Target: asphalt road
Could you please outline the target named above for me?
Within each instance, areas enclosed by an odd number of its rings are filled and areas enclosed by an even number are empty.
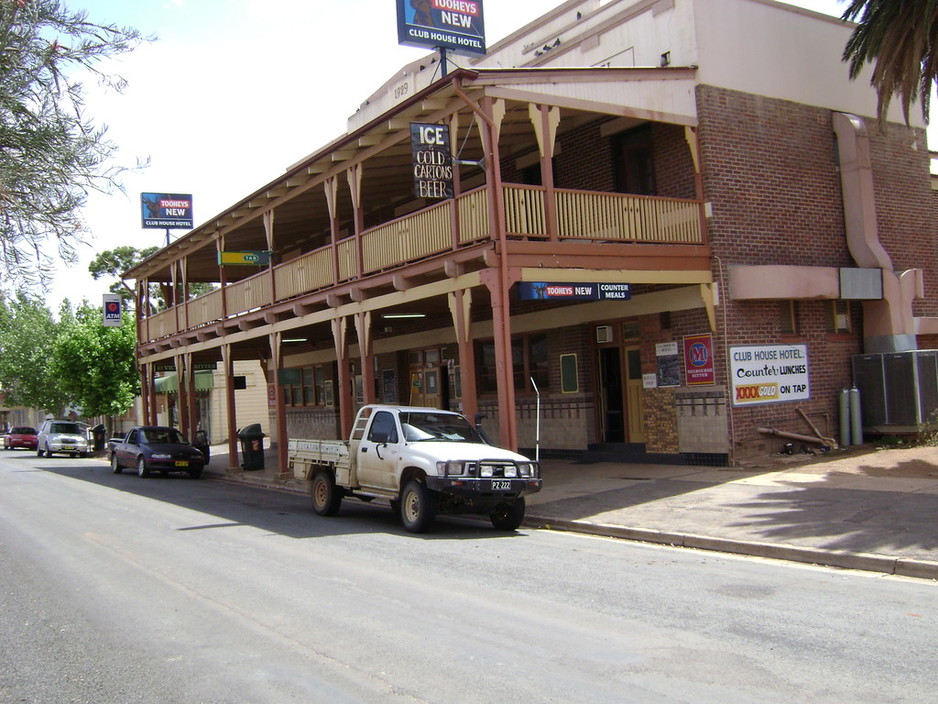
[[[934,699],[938,590],[936,583],[534,530],[500,534],[485,523],[442,518],[429,536],[409,535],[386,508],[348,501],[337,518],[316,518],[303,497],[226,482],[112,474],[103,462],[0,452],[0,628],[4,635],[0,661],[0,702],[32,703],[361,702],[616,702],[922,702]]]

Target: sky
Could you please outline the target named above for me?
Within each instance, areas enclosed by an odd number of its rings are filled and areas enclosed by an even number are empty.
[[[97,306],[112,281],[92,279],[87,268],[98,252],[124,245],[142,248],[166,243],[166,229],[142,229],[139,198],[142,192],[191,194],[196,227],[279,176],[289,166],[345,133],[347,118],[400,67],[428,53],[425,49],[397,45],[395,0],[65,0],[71,10],[86,10],[92,22],[132,27],[158,38],[108,63],[106,71],[123,76],[129,83],[123,93],[105,92],[88,84],[88,113],[108,127],[107,137],[119,147],[116,162],[128,166],[149,158],[148,168],[123,175],[124,193],[91,194],[82,214],[89,229],[88,245],[78,248],[79,261],[70,267],[61,266],[45,301],[54,312],[65,298],[77,306],[84,299]],[[484,0],[487,43],[491,45],[558,4],[563,0]],[[839,17],[843,10],[842,0],[789,0],[792,4]],[[187,231],[171,230],[174,239]]]

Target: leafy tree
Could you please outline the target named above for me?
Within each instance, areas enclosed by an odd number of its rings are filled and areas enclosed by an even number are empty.
[[[159,248],[154,246],[138,250],[130,246],[122,246],[102,252],[89,264],[89,271],[95,280],[108,276],[116,278],[116,282],[109,287],[110,292],[120,295],[126,307],[133,303],[133,292],[120,281],[120,275],[156,252]],[[151,284],[150,297],[158,310],[163,310],[167,307],[163,287],[157,284]],[[200,282],[190,282],[189,287],[189,297],[196,297],[215,289],[216,285]]]
[[[111,250],[107,250],[98,254],[96,258],[89,264],[89,271],[95,280],[107,277],[113,277],[116,281],[107,289],[112,293],[120,295],[125,306],[133,302],[133,292],[121,282],[120,278],[123,273],[156,252],[159,248],[155,246],[149,247],[139,250],[130,246],[121,246]]]
[[[84,241],[85,227],[79,215],[90,190],[108,191],[119,186],[118,177],[122,169],[110,164],[117,147],[105,138],[106,128],[93,123],[84,113],[84,89],[78,78],[87,75],[120,92],[124,80],[106,74],[98,67],[101,60],[133,49],[142,39],[136,29],[91,23],[84,12],[71,12],[58,0],[0,0],[0,268],[8,288],[47,286],[57,260],[75,261],[75,245]]]
[[[135,364],[135,328],[132,317],[125,314],[121,327],[105,327],[102,323],[102,310],[85,303],[65,322],[52,347],[51,369],[60,381],[69,398],[79,407],[84,416],[121,416],[131,408],[140,388],[140,381]]]
[[[0,294],[0,387],[4,390],[7,405],[39,409],[57,415],[61,414],[68,403],[73,400],[66,392],[59,377],[52,371],[52,343],[59,334],[60,324],[54,320],[52,314],[38,298],[19,291],[12,299]]]
[[[841,16],[843,20],[859,22],[843,51],[843,60],[849,62],[851,78],[856,78],[866,63],[874,64],[871,82],[878,94],[878,111],[880,120],[884,120],[892,99],[898,96],[908,125],[910,106],[918,97],[927,124],[931,86],[938,77],[938,41],[938,3],[934,0],[850,0],[850,4]]]

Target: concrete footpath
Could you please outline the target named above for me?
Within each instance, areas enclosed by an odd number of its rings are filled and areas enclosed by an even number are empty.
[[[587,464],[551,459],[542,461],[543,491],[528,498],[526,526],[593,534],[633,540],[938,580],[938,447],[885,449],[863,446],[821,455],[774,456],[758,464],[731,468],[667,465],[606,463]],[[272,449],[266,449],[264,471],[230,471],[226,446],[215,446],[206,473],[209,477],[295,492],[307,492],[304,482],[278,480],[277,457]]]

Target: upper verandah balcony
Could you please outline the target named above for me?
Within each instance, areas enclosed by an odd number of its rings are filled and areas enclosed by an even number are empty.
[[[694,69],[564,69],[456,71],[367,125],[300,162],[280,178],[127,272],[124,278],[163,285],[177,305],[142,321],[140,339],[143,344],[264,310],[291,300],[304,300],[374,280],[437,258],[483,262],[486,251],[498,249],[510,257],[515,242],[527,255],[560,257],[566,252],[583,254],[583,242],[657,249],[657,263],[681,250],[693,262],[676,262],[675,267],[709,269],[697,163]],[[456,198],[439,202],[414,198],[409,125],[414,122],[449,124],[458,166],[455,170]],[[270,268],[218,266],[219,251],[271,251]],[[625,172],[637,157],[659,174],[656,185],[646,173],[639,189]],[[191,300],[184,294],[190,282],[220,283],[220,289]],[[657,192],[656,197],[615,191]],[[596,259],[616,254],[605,247]]]

